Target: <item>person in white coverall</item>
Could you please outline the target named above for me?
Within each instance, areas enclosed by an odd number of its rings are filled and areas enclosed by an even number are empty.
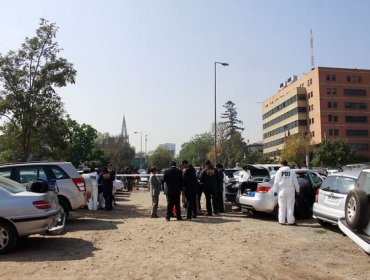
[[[286,222],[291,225],[295,224],[294,210],[295,200],[295,194],[299,195],[300,188],[298,182],[297,177],[294,171],[290,169],[286,160],[282,160],[281,163],[281,167],[275,175],[275,179],[273,187],[275,197],[278,196],[278,202],[279,208],[278,219],[280,224],[285,224]]]
[[[98,175],[95,169],[92,168],[89,175],[91,180],[92,190],[91,197],[88,203],[88,209],[91,210],[97,210],[98,200]]]

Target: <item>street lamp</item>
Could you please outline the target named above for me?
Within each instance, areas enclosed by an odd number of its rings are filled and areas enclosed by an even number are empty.
[[[140,148],[140,154],[141,152],[140,159],[140,169],[142,169],[142,131],[135,131],[134,134],[140,133],[140,137],[141,135],[140,140],[141,143]]]
[[[228,63],[220,62],[216,62],[214,63],[215,67],[215,79],[214,84],[215,82],[214,89],[215,89],[214,96],[214,164],[217,164],[217,113],[216,109],[217,101],[217,64],[219,64],[223,66],[227,66],[229,65]]]

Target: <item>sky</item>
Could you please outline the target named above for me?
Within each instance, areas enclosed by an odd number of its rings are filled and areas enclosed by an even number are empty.
[[[229,100],[235,103],[239,119],[243,121],[243,137],[251,143],[262,140],[262,101],[277,92],[279,84],[291,76],[309,72],[311,68],[310,28],[313,30],[315,66],[361,68],[370,70],[370,16],[370,1],[364,0],[185,0],[68,0],[58,1],[36,0],[0,0],[1,13],[0,22],[0,53],[5,54],[9,51],[18,49],[26,37],[34,36],[41,17],[53,22],[59,27],[56,40],[63,49],[60,55],[73,63],[77,72],[76,83],[58,90],[68,114],[77,122],[89,124],[100,132],[117,135],[121,132],[122,120],[125,115],[130,142],[138,151],[145,150],[145,135],[147,135],[147,151],[153,151],[161,143],[175,143],[177,154],[183,143],[187,142],[194,136],[211,130],[214,118],[214,99],[215,61],[229,63],[227,67],[217,66],[217,117],[224,111],[223,105]]]

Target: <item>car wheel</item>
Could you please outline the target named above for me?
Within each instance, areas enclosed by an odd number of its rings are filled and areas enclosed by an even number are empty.
[[[68,220],[69,216],[69,206],[67,202],[62,198],[59,198],[58,200],[61,207],[63,208],[64,215],[63,219],[64,217],[65,223]]]
[[[18,237],[16,232],[14,228],[10,225],[4,221],[0,221],[0,254],[2,254],[13,249],[17,242]]]
[[[366,226],[369,220],[369,212],[370,212],[368,199],[366,193],[361,190],[356,189],[349,192],[346,199],[345,206],[345,215],[346,221],[349,227],[353,229],[360,229]]]

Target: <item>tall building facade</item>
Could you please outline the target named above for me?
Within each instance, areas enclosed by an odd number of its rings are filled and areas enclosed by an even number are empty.
[[[311,134],[313,143],[318,144],[325,139],[345,138],[357,155],[370,159],[369,140],[370,122],[369,118],[370,98],[370,70],[341,68],[317,67],[301,77],[293,76],[280,85],[280,91],[263,102],[263,137],[264,155],[270,157],[278,155],[283,146],[284,142],[289,135],[304,132]]]
[[[175,151],[176,147],[175,143],[163,143],[165,144],[161,144],[157,147],[162,148],[169,151],[173,156],[174,158],[175,154]]]

